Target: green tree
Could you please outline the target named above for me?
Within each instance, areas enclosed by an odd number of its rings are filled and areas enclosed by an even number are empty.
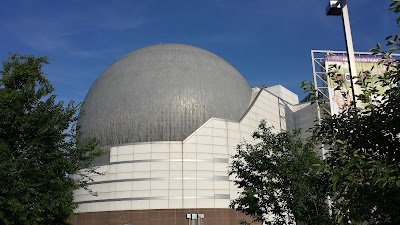
[[[383,93],[379,93],[373,86],[362,84],[364,92],[358,97],[365,104],[364,108],[351,107],[346,111],[337,115],[325,117],[319,125],[315,127],[314,134],[318,141],[330,147],[330,152],[323,169],[330,178],[329,192],[333,199],[334,215],[339,224],[356,224],[366,221],[372,224],[400,224],[400,138],[399,134],[400,122],[400,92],[398,84],[399,78],[398,66],[387,59],[388,70],[381,75],[376,85],[384,86],[391,86]]]
[[[400,224],[400,139],[399,135],[400,121],[400,91],[398,85],[399,76],[397,67],[393,63],[387,72],[381,76],[380,81],[376,84],[384,86],[391,86],[385,93],[381,94],[368,87],[364,87],[363,92],[358,98],[367,106],[361,109],[352,107],[344,113],[324,118],[314,131],[314,135],[319,141],[327,146],[331,146],[324,170],[329,174],[331,183],[330,194],[334,198],[335,214],[339,222],[345,223],[349,221],[358,222],[367,221],[374,224]]]
[[[256,145],[245,144],[238,146],[238,153],[234,156],[230,174],[236,176],[235,183],[243,189],[239,198],[232,202],[232,207],[254,217],[258,221],[265,221],[266,215],[273,215],[273,221],[265,224],[284,224],[289,214],[289,221],[301,220],[309,224],[329,224],[332,220],[334,224],[400,224],[400,60],[391,57],[393,53],[400,51],[400,35],[387,36],[387,50],[383,50],[380,44],[371,51],[382,56],[382,64],[386,66],[387,70],[371,83],[368,79],[362,79],[371,75],[370,70],[360,74],[357,84],[361,86],[361,94],[356,98],[362,102],[362,107],[349,106],[347,110],[336,115],[325,115],[318,125],[314,127],[311,141],[304,144],[289,132],[273,134],[263,123],[253,137],[261,142]],[[313,147],[322,144],[330,151],[323,162],[313,156],[305,161],[295,159],[308,159],[307,152],[312,152]],[[325,104],[311,82],[302,84],[312,95],[310,99],[324,108]],[[393,0],[390,9],[396,13],[400,12],[400,0]],[[327,215],[327,209],[323,202],[324,196],[329,196],[331,216]],[[317,199],[316,205],[312,208],[311,199]],[[335,67],[328,75],[335,76]],[[301,192],[303,186],[308,192]],[[400,16],[396,22],[400,24]],[[309,151],[304,150],[306,145]],[[316,165],[320,165],[318,170]]]
[[[325,187],[324,183],[320,182],[322,174],[312,165],[322,163],[322,159],[315,151],[315,143],[311,140],[301,140],[298,135],[299,131],[296,130],[292,132],[288,131],[275,134],[271,132],[271,128],[267,127],[265,121],[262,121],[257,131],[253,133],[253,138],[259,143],[251,144],[245,143],[238,145],[237,151],[230,166],[230,175],[235,176],[234,183],[242,190],[239,197],[231,202],[231,207],[253,217],[257,221],[267,224],[295,224],[295,221],[302,221],[308,224],[330,224],[330,220],[328,206],[325,202],[326,198]]]
[[[314,137],[321,143],[330,148],[330,152],[325,163],[321,166],[330,184],[328,188],[329,194],[332,198],[333,211],[333,217],[338,224],[360,224],[364,222],[371,224],[400,224],[400,88],[399,84],[400,78],[400,60],[394,60],[391,56],[394,52],[400,50],[400,35],[386,37],[388,51],[382,51],[382,46],[378,44],[372,51],[382,55],[382,62],[387,68],[384,73],[378,75],[378,80],[373,83],[361,78],[370,76],[370,71],[362,72],[358,83],[362,88],[362,92],[357,98],[364,104],[358,108],[353,106],[344,112],[337,115],[326,116],[314,130]],[[390,8],[396,12],[400,12],[400,0],[393,0]],[[396,22],[400,24],[400,17]],[[314,93],[315,89],[310,91]]]
[[[85,168],[90,168],[90,164],[96,156],[100,155],[100,149],[96,140],[91,140],[82,145],[78,145],[76,127],[77,115],[80,105],[76,105],[72,102],[65,107],[63,102],[56,102],[52,86],[45,77],[41,67],[49,63],[45,57],[36,58],[32,56],[23,56],[16,54],[10,54],[8,59],[2,63],[2,69],[0,73],[0,133],[0,224],[32,224],[36,225],[49,224],[67,224],[68,217],[73,214],[76,205],[73,201],[73,191],[80,187],[84,187],[93,169],[81,170]]]

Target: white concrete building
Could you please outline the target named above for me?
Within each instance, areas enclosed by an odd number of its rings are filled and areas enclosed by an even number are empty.
[[[209,52],[191,46],[170,44],[151,46],[134,52],[122,58],[109,67],[91,88],[85,100],[86,114],[80,122],[84,135],[96,137],[107,146],[108,152],[97,160],[98,171],[107,173],[102,176],[94,176],[90,188],[99,195],[93,196],[83,189],[75,192],[75,201],[79,203],[78,214],[70,220],[74,225],[88,224],[92,225],[109,224],[187,224],[186,214],[194,213],[204,214],[204,224],[238,224],[238,220],[245,217],[229,208],[230,201],[238,196],[238,190],[228,178],[228,167],[237,144],[244,141],[253,142],[251,135],[257,128],[261,120],[265,119],[275,132],[297,128],[305,130],[312,126],[316,118],[316,108],[308,103],[299,103],[298,96],[280,85],[264,88],[249,88],[247,83],[235,69],[222,59]],[[194,82],[186,79],[198,77]]]

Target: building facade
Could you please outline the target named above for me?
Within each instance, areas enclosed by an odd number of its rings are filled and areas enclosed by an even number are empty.
[[[316,109],[308,103],[299,103],[297,95],[279,85],[271,87],[258,87],[251,89],[240,73],[224,60],[210,52],[192,46],[176,44],[165,44],[152,46],[135,51],[120,59],[113,64],[98,78],[86,97],[84,104],[85,115],[79,122],[82,128],[83,138],[96,137],[106,146],[105,154],[95,162],[99,172],[106,174],[93,176],[89,188],[99,195],[93,196],[83,189],[75,192],[75,201],[80,204],[70,222],[75,225],[170,224],[238,224],[241,219],[252,221],[248,217],[229,208],[230,201],[236,198],[240,190],[231,182],[232,178],[228,176],[228,167],[237,145],[243,141],[254,143],[251,135],[257,128],[261,120],[266,120],[267,124],[273,127],[274,132],[299,128],[304,131],[313,126],[316,116]]]

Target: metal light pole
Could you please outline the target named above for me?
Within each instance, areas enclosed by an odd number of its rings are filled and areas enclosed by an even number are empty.
[[[351,31],[349,15],[348,9],[347,0],[338,0],[334,1],[330,0],[327,8],[326,15],[334,15],[338,16],[342,15],[343,26],[344,30],[346,45],[347,55],[349,67],[351,86],[352,93],[353,97],[353,102],[354,106],[359,106],[356,100],[356,95],[359,95],[359,89],[355,85],[358,79],[357,74],[355,61],[354,50]],[[329,213],[332,214],[332,202],[330,196],[327,197],[327,202],[329,209]]]
[[[329,1],[329,6],[328,4],[326,15],[333,15],[337,16],[342,15],[343,25],[345,37],[349,68],[353,98],[353,101],[356,106],[360,105],[356,99],[356,95],[358,96],[360,93],[360,89],[354,85],[358,81],[357,74],[354,52],[352,37],[350,23],[347,0],[337,0],[335,1]]]

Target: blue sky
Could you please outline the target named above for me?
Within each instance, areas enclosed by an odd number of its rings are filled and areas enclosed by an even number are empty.
[[[52,63],[44,68],[61,101],[75,100],[81,102],[95,79],[115,60],[132,51],[149,45],[163,43],[181,43],[193,45],[210,51],[222,57],[235,67],[253,87],[264,83],[269,86],[281,84],[303,97],[304,95],[299,87],[300,81],[312,79],[310,49],[345,50],[345,46],[341,18],[324,15],[328,0],[278,0],[274,1],[256,0],[120,0],[109,1],[97,0],[87,1],[69,0],[61,1],[21,0],[3,1],[0,10],[0,61],[5,60],[9,52],[47,56]],[[385,36],[398,33],[398,27],[395,22],[396,15],[388,10],[390,0],[348,0],[355,51],[367,51],[377,43],[384,43]]]

